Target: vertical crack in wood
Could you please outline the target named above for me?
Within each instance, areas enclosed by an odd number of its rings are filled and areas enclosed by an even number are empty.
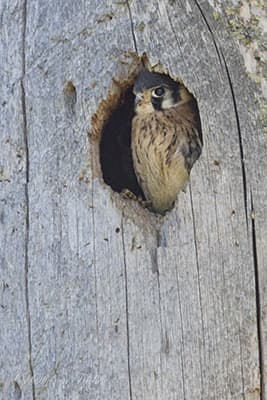
[[[161,342],[164,343],[163,326],[162,320],[161,305],[162,302],[161,297],[161,292],[160,277],[158,265],[158,243],[156,248],[155,246],[154,253],[154,262],[156,267],[154,272],[156,273],[157,279],[158,292],[159,310],[160,328]],[[160,362],[161,376],[161,380],[162,378],[162,351],[160,351]]]
[[[160,360],[161,380],[163,375],[162,372],[162,365],[163,367],[162,358],[162,351],[164,351],[166,341],[164,337],[163,329],[162,314],[161,310],[162,308],[161,304],[162,304],[161,292],[160,277],[158,261],[158,250],[161,246],[161,235],[159,231],[160,230],[156,230],[156,243],[154,248],[152,248],[151,253],[150,251],[152,266],[152,274],[156,274],[157,280],[158,295],[159,309],[160,334],[162,349],[160,352]]]
[[[94,201],[94,185],[92,182],[92,209],[91,207],[92,212],[92,216],[93,236],[93,255],[94,275],[94,280],[95,300],[95,318],[96,328],[97,344],[99,347],[99,329],[98,308],[98,301],[97,294],[98,296],[97,286],[97,282],[96,261],[96,235],[95,222]],[[97,375],[100,376],[100,361],[98,356],[97,365]],[[93,160],[92,156],[91,159]],[[92,171],[93,173],[93,168]]]
[[[195,254],[197,270],[198,286],[198,293],[200,309],[201,323],[202,334],[204,347],[205,347],[205,340],[204,323],[203,314],[202,299],[201,290],[200,275],[200,271],[199,260],[197,243],[196,232],[195,212],[194,211],[193,198],[191,184],[189,184],[189,188],[190,198],[192,217],[193,231],[194,240]],[[200,360],[201,376],[202,394],[203,397],[204,393],[204,387],[203,370],[202,359],[201,361],[202,352],[200,348]]]
[[[95,301],[95,318],[96,328],[97,344],[99,347],[99,328],[98,297],[97,279],[96,260],[96,233],[95,210],[95,204],[94,200],[95,196],[94,193],[95,189],[94,184],[94,179],[92,178],[91,195],[91,206],[92,218],[93,240],[93,257],[94,279]],[[96,176],[94,160],[95,158],[94,149],[92,143],[93,142],[89,142],[90,154],[90,158],[91,170],[92,176],[93,177]],[[97,367],[97,376],[100,376],[100,361],[98,356]],[[89,140],[89,135],[88,138]]]
[[[22,74],[20,82],[21,88],[21,96],[22,110],[23,126],[23,130],[25,150],[25,167],[26,183],[27,201],[28,199],[28,194],[29,172],[29,151],[28,138],[27,125],[26,104],[26,100],[24,82],[25,75],[26,69],[26,60],[25,47],[26,25],[26,18],[27,0],[25,0],[23,4],[22,15],[22,56],[21,54],[22,60]],[[27,202],[27,209],[28,207],[28,200]]]
[[[243,143],[241,130],[239,117],[236,100],[233,86],[229,70],[223,53],[222,51],[222,56],[227,76],[231,92],[234,108],[237,126],[239,142],[240,155],[241,161],[241,166],[243,182],[244,207],[245,211],[246,221],[247,231],[248,233],[248,214],[247,193],[247,186],[246,171],[245,167],[244,158]]]
[[[216,42],[214,34],[206,18],[204,13],[199,4],[197,0],[194,0],[212,36],[213,41],[218,55],[221,62],[221,57],[222,56],[223,63],[225,68],[230,88],[233,102],[238,132],[241,163],[242,174],[243,182],[244,204],[246,220],[247,232],[249,232],[248,221],[248,211],[247,188],[246,170],[244,160],[243,142],[238,111],[234,89],[230,74],[226,60],[222,50],[220,57],[220,52]],[[255,281],[256,303],[258,341],[259,351],[260,386],[261,390],[260,393],[260,397],[262,400],[265,399],[264,387],[263,381],[264,373],[264,364],[263,343],[261,321],[261,303],[260,294],[259,277],[257,253],[256,232],[254,219],[252,217],[252,239],[253,253],[254,267]],[[253,213],[253,203],[252,192],[251,194],[251,209]],[[243,384],[243,397],[245,396],[244,391],[244,381]],[[240,346],[241,356],[242,358],[242,350]],[[243,368],[243,364],[241,361],[241,368]],[[242,379],[244,379],[243,374],[242,370]]]
[[[96,263],[96,243],[95,239],[96,237],[95,222],[94,203],[94,193],[93,184],[92,187],[92,215],[93,235],[93,258],[94,258],[93,262],[94,268],[94,278],[95,298],[95,313],[96,323],[96,327],[97,341],[99,337],[99,328],[98,311],[98,307],[97,292],[98,294],[97,287],[97,282]]]
[[[123,254],[124,267],[125,283],[125,298],[126,320],[126,325],[127,347],[127,355],[128,371],[129,393],[129,399],[131,400],[133,399],[132,392],[131,368],[130,357],[130,344],[129,323],[129,318],[128,297],[128,283],[127,270],[126,249],[125,243],[124,224],[124,215],[122,212],[121,227],[122,244]]]
[[[215,36],[202,9],[200,5],[197,0],[194,0],[194,1],[196,5],[199,10],[202,17],[211,35],[214,46],[219,59],[220,65],[223,67],[220,51],[216,41]]]
[[[25,242],[25,293],[26,313],[28,333],[29,359],[29,368],[31,377],[32,387],[32,396],[33,400],[37,399],[35,398],[35,385],[33,364],[32,357],[32,331],[29,298],[29,278],[28,280],[29,272],[29,238],[30,220],[29,197],[29,156],[28,133],[27,121],[26,102],[26,98],[24,82],[26,70],[26,50],[25,48],[26,44],[25,40],[26,36],[27,10],[27,0],[24,0],[22,8],[22,55],[21,53],[22,61],[22,76],[20,81],[21,89],[22,116],[23,120],[23,129],[26,161],[25,172],[26,177],[25,188],[26,212],[25,219],[26,217]]]
[[[171,17],[170,17],[167,9],[165,6],[165,10],[168,21],[170,25],[171,30],[174,36],[180,51],[181,57],[183,60],[185,65],[187,64],[184,57],[183,52],[180,50],[182,46],[181,45],[180,41],[174,28]]]
[[[242,382],[242,398],[245,400],[246,396],[245,395],[245,390],[244,367],[243,367],[244,365],[243,354],[241,340],[240,329],[239,327],[238,337],[239,341],[240,357],[240,363]]]
[[[167,246],[167,242],[166,235],[164,229],[162,232],[161,229],[156,229],[155,233],[156,235],[156,240],[157,248],[164,247],[162,248],[166,248]]]
[[[185,382],[185,375],[184,368],[185,370],[184,359],[184,352],[185,354],[184,345],[184,334],[183,319],[182,315],[181,298],[179,280],[177,268],[177,263],[176,265],[175,271],[177,288],[179,306],[179,310],[181,325],[181,331],[182,343],[181,362],[182,381],[183,387],[182,389],[183,393],[183,400],[186,400],[185,387],[186,387]]]
[[[260,290],[259,277],[259,271],[257,251],[257,242],[255,222],[254,216],[253,214],[251,219],[252,229],[251,228],[252,235],[252,245],[254,266],[255,282],[256,306],[257,328],[258,345],[259,355],[260,384],[260,399],[263,400],[265,399],[264,374],[264,361],[263,342],[264,344],[263,338],[261,322],[261,315],[262,315]],[[254,213],[254,209],[253,196],[251,191],[251,213],[255,214]]]
[[[235,95],[233,86],[229,70],[222,49],[218,47],[213,31],[200,5],[197,0],[193,0],[198,8],[205,23],[212,37],[213,42],[218,56],[221,64],[225,68],[228,81],[232,97],[235,114],[237,126],[239,142],[240,153],[241,161],[241,165],[243,181],[244,199],[244,204],[246,217],[247,233],[248,231],[248,215],[247,192],[247,186],[246,173],[244,161],[244,157],[243,144],[241,130],[239,117]],[[223,64],[222,62],[223,59]]]
[[[126,4],[128,9],[130,21],[131,29],[134,45],[135,50],[138,55],[137,41],[135,36],[133,20],[130,6],[129,1],[130,0],[126,0]]]
[[[229,337],[230,337],[228,324],[226,323],[225,318],[225,303],[227,304],[227,298],[225,302],[225,295],[227,292],[226,288],[225,267],[225,263],[223,258],[222,256],[221,263],[222,270],[223,292],[223,296],[222,301],[223,305],[222,309],[223,319],[223,326],[225,327],[226,333],[226,344],[227,348],[226,349],[228,355],[230,351],[229,348]],[[216,231],[218,236],[217,240],[220,247],[221,255],[224,252],[221,243],[219,229],[218,213],[217,200],[216,195],[214,198],[215,213],[216,229]],[[226,364],[227,377],[227,381],[226,385],[231,386],[230,382],[231,378],[229,371],[229,363]],[[243,364],[241,367],[243,372]]]

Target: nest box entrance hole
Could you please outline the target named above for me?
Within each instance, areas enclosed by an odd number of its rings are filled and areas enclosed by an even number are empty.
[[[133,92],[134,84],[139,71],[137,67],[136,72],[130,76],[128,80],[119,81],[115,80],[114,86],[106,98],[100,104],[96,113],[92,118],[93,136],[97,137],[97,142],[100,165],[100,170],[104,183],[108,185],[116,192],[120,193],[124,191],[131,192],[137,199],[146,200],[143,192],[138,182],[135,172],[133,164],[131,145],[131,134],[132,120],[135,114],[135,96]],[[201,143],[203,144],[202,135],[201,122],[197,102],[194,97],[190,94],[195,115],[197,129]]]

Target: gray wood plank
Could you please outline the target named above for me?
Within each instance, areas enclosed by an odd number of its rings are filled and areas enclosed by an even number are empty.
[[[26,252],[27,230],[27,202],[25,189],[26,175],[26,150],[24,134],[23,95],[22,81],[23,77],[23,50],[22,33],[24,29],[24,5],[22,1],[1,2],[0,7],[0,97],[0,247],[0,400],[32,399],[32,381],[30,359],[30,347],[29,320],[27,298],[27,257]]]
[[[264,136],[256,125],[256,112],[254,106],[246,113],[246,105],[256,89],[248,80],[237,44],[227,36],[224,19],[215,28],[211,25],[213,10],[205,1],[141,1],[118,2],[76,1],[55,2],[27,1],[26,15],[25,52],[26,57],[24,86],[26,119],[21,114],[21,85],[11,94],[10,83],[20,82],[23,51],[15,42],[15,25],[6,26],[5,36],[10,42],[8,57],[16,57],[21,69],[6,70],[3,76],[4,97],[8,97],[1,129],[4,142],[14,124],[12,140],[24,150],[22,158],[11,152],[8,142],[0,156],[4,180],[24,183],[26,163],[23,130],[26,126],[29,157],[28,169],[29,181],[25,196],[24,185],[1,184],[1,197],[5,201],[0,243],[4,253],[4,281],[12,280],[19,293],[3,331],[3,348],[10,346],[10,336],[15,330],[19,354],[13,345],[4,370],[0,392],[3,398],[134,400],[165,399],[259,399],[264,357],[259,361],[259,352],[265,352],[258,330],[264,335],[265,318],[259,327],[259,311],[264,316],[266,279],[263,266],[266,258],[264,239],[266,229],[265,174],[258,169],[257,156],[266,165]],[[131,58],[122,53],[137,50],[141,54],[145,51],[151,64],[161,63],[172,76],[181,78],[199,101],[204,137],[203,154],[193,169],[190,186],[180,194],[175,207],[164,219],[150,213],[135,202],[125,200],[103,183],[98,158],[98,147],[92,136],[91,118],[111,87],[113,78],[126,78]],[[7,22],[15,15],[14,23],[22,23],[22,3],[13,7],[6,1],[1,12]],[[13,298],[6,299],[7,288],[3,283],[2,298],[11,307]],[[256,217],[251,223],[251,193]],[[29,360],[29,346],[33,376],[33,392]],[[30,323],[25,317],[28,299]],[[25,253],[28,267],[25,276]]]
[[[0,108],[1,112],[0,125],[0,149],[0,182],[22,182],[25,177],[25,149],[23,129],[24,123],[22,108],[22,90],[21,81],[23,73],[23,53],[22,49],[23,45],[22,41],[23,23],[23,1],[17,0],[13,2],[1,2],[0,7],[1,32],[0,51],[1,56],[0,60],[1,64],[0,73]]]
[[[89,122],[100,101],[106,94],[118,67],[118,52],[115,45],[120,44],[124,48],[133,48],[131,35],[127,35],[130,25],[127,8],[107,2],[101,5],[97,2],[65,2],[62,8],[57,2],[40,2],[28,3],[27,16],[26,48],[28,56],[26,67],[26,106],[28,126],[30,180],[29,187],[30,221],[30,243],[29,247],[30,269],[29,281],[32,322],[32,345],[34,376],[37,398],[44,399],[114,399],[129,398],[124,265],[124,258],[121,234],[115,231],[121,227],[121,214],[112,203],[110,190],[104,188],[94,177],[92,154],[94,148],[89,147],[88,138]],[[66,83],[70,80],[76,92],[66,90]],[[119,23],[125,27],[124,31],[116,30]],[[113,21],[107,16],[116,13]]]
[[[154,1],[152,5],[134,1],[132,8],[132,16],[138,51],[146,51],[149,57],[155,64],[159,61],[166,66],[173,76],[181,78],[196,96],[199,103],[204,133],[204,151],[201,159],[194,168],[191,181],[191,196],[187,199],[192,208],[193,232],[191,240],[191,251],[195,251],[198,271],[198,285],[200,310],[196,308],[196,303],[191,304],[189,296],[181,300],[181,308],[185,308],[184,302],[190,302],[190,307],[200,317],[197,332],[202,332],[202,350],[194,360],[194,365],[201,365],[203,393],[204,398],[249,398],[253,392],[258,397],[260,383],[258,354],[257,313],[255,302],[256,295],[252,241],[246,226],[246,210],[238,127],[232,94],[227,72],[221,56],[214,45],[212,36],[195,2],[176,2],[172,4]],[[174,242],[177,248],[172,251],[176,254],[179,241],[172,238],[180,238],[177,225],[174,221],[171,226],[173,233],[168,240],[170,224],[163,226],[162,235],[167,237],[167,248]],[[192,393],[192,383],[189,375],[185,379],[185,392]],[[194,398],[199,398],[200,383],[196,385]],[[189,357],[191,346],[185,343],[184,351]],[[185,314],[185,323],[190,325],[191,317]],[[189,263],[185,266],[190,271],[194,266]],[[237,49],[232,46],[232,52],[238,56]],[[195,332],[191,331],[192,340],[195,339]],[[183,265],[179,264],[179,270],[183,270]],[[185,261],[188,257],[188,250],[185,254]],[[184,229],[188,230],[189,220]],[[181,212],[177,204],[177,214]],[[142,23],[142,30],[138,29]]]
[[[32,399],[32,388],[31,373],[29,363],[29,347],[28,314],[26,300],[25,259],[25,245],[26,229],[24,185],[5,183],[1,183],[0,190],[0,241],[1,245],[0,268],[1,274],[0,297],[0,398],[2,400]]]
[[[244,194],[246,198],[248,217],[248,228],[249,240],[253,253],[253,260],[255,276],[255,281],[258,332],[257,337],[259,344],[259,352],[261,383],[260,387],[255,386],[251,393],[262,391],[261,398],[266,398],[267,371],[266,370],[267,360],[266,335],[267,329],[266,312],[266,289],[267,285],[266,266],[267,252],[265,242],[267,227],[267,167],[266,154],[267,150],[266,131],[266,119],[263,111],[266,106],[266,90],[263,77],[266,73],[267,68],[264,62],[264,27],[266,23],[266,11],[263,4],[248,1],[240,7],[233,2],[229,2],[228,7],[224,7],[218,12],[208,6],[207,1],[198,1],[200,10],[205,16],[207,25],[211,32],[220,52],[224,56],[223,61],[225,66],[228,70],[228,79],[232,87],[232,96],[235,103],[236,120],[239,129],[240,149],[242,156]],[[237,43],[240,52],[234,51]],[[212,17],[215,11],[216,21]],[[248,374],[248,369],[243,371]],[[248,28],[250,32],[247,38]]]

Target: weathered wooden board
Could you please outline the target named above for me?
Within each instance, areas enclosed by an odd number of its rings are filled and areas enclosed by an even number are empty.
[[[0,62],[6,67],[3,82],[9,111],[1,116],[1,144],[9,140],[0,155],[2,168],[10,182],[0,182],[1,198],[5,200],[1,234],[1,280],[13,282],[17,292],[16,298],[5,295],[7,288],[2,284],[3,308],[0,321],[2,365],[0,393],[4,399],[133,399],[174,399],[261,399],[260,386],[264,387],[264,347],[266,288],[266,245],[266,139],[258,126],[255,103],[247,110],[247,105],[256,88],[248,79],[238,47],[227,35],[223,18],[213,26],[212,8],[205,2],[187,1],[117,2],[28,0],[27,3],[4,1],[0,12],[4,34],[1,46],[9,49]],[[97,147],[87,136],[92,129],[90,121],[100,101],[107,96],[112,80],[127,69],[127,64],[119,62],[123,53],[136,50],[141,54],[145,51],[151,64],[161,63],[175,77],[181,78],[198,100],[203,128],[204,142],[203,155],[193,170],[191,182],[185,193],[180,193],[175,209],[161,221],[133,202],[122,199],[103,183],[97,167]],[[18,158],[8,143],[14,143],[22,148],[23,156]],[[15,40],[18,25],[25,34],[25,43]],[[251,195],[256,217],[251,219]],[[25,178],[28,174],[29,180],[25,188]]]
[[[26,252],[27,232],[27,203],[25,187],[26,177],[26,150],[24,132],[23,95],[22,81],[23,73],[23,53],[22,49],[23,15],[23,2],[19,1],[0,3],[0,132],[0,399],[6,399],[15,400],[23,398],[32,399],[32,387],[30,357],[29,317],[28,311],[27,280],[27,256]]]
[[[266,107],[267,92],[265,79],[267,68],[265,46],[267,24],[266,11],[266,6],[265,2],[244,1],[240,6],[233,1],[226,4],[219,4],[220,15],[218,19],[218,14],[213,9],[209,7],[206,1],[201,1],[197,4],[208,29],[211,33],[226,70],[229,83],[231,87],[235,110],[237,127],[239,132],[240,152],[242,163],[242,170],[245,202],[248,216],[248,233],[253,252],[255,279],[257,318],[260,368],[261,380],[261,399],[266,398],[267,366],[267,331],[266,308],[267,304],[266,291],[267,283],[266,268],[267,264],[266,259],[267,206],[267,174]],[[210,15],[216,14],[216,21]],[[238,44],[239,52],[235,50]],[[232,28],[226,30],[227,26]],[[238,56],[240,51],[242,57]],[[241,39],[239,43],[237,39]]]
[[[0,399],[21,399],[23,394],[23,398],[32,399],[32,390],[30,360],[30,352],[27,297],[27,289],[25,261],[25,253],[26,223],[24,185],[21,184],[1,183],[0,208],[0,232],[1,254],[0,260],[1,270],[0,303],[0,339],[1,343],[0,360]]]

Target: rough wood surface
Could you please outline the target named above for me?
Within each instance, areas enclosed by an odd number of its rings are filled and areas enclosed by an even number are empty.
[[[267,348],[266,288],[267,180],[266,135],[259,120],[257,99],[261,90],[248,76],[240,47],[228,28],[226,7],[219,2],[219,12],[212,2],[192,0],[182,1],[80,1],[3,0],[0,4],[0,100],[0,251],[1,270],[0,307],[0,399],[145,400],[212,399],[265,399]],[[103,183],[98,170],[96,148],[88,138],[91,118],[102,99],[106,97],[113,78],[127,71],[127,64],[121,62],[121,55],[126,51],[146,53],[152,65],[160,62],[174,77],[180,77],[197,98],[202,121],[204,142],[203,155],[193,169],[191,182],[185,193],[180,193],[175,209],[160,221],[134,202],[123,200]],[[214,11],[221,13],[219,19],[214,17]]]

